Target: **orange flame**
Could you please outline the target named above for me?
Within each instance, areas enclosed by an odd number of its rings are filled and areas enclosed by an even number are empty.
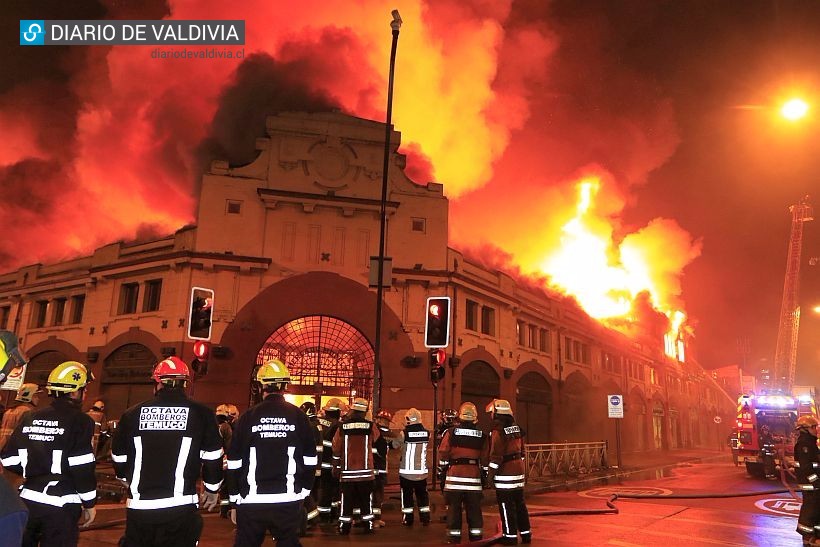
[[[562,226],[559,246],[544,257],[538,265],[538,270],[549,275],[556,288],[574,297],[589,315],[613,326],[621,325],[624,319],[634,322],[632,315],[635,299],[642,293],[648,293],[653,306],[668,317],[666,353],[683,361],[683,346],[679,344],[681,327],[686,323],[686,313],[679,308],[680,285],[678,277],[684,266],[700,253],[700,244],[689,241],[689,237],[672,221],[656,220],[640,231],[629,234],[619,243],[614,239],[615,225],[612,220],[596,214],[595,201],[601,187],[601,179],[590,176],[576,185],[579,195],[574,216]],[[671,253],[683,251],[679,256],[662,258],[661,252],[664,247]]]

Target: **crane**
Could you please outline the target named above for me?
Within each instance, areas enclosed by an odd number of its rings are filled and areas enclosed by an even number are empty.
[[[784,286],[774,360],[772,380],[774,389],[787,393],[791,393],[795,376],[800,311],[799,300],[799,277],[804,223],[813,220],[813,210],[807,194],[795,205],[789,207],[792,217],[791,231],[788,250]]]

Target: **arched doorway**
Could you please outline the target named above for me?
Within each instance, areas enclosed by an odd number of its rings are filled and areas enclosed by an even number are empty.
[[[531,443],[548,443],[552,438],[552,392],[549,384],[544,376],[536,372],[528,372],[518,380],[516,392],[516,420],[526,432],[526,442]]]
[[[30,359],[26,367],[25,380],[26,383],[34,383],[42,387],[46,385],[50,372],[59,364],[68,360],[67,356],[61,352],[57,351],[45,351],[37,355]]]
[[[591,383],[581,372],[573,372],[567,378],[560,392],[560,403],[559,438],[573,442],[587,442],[601,439],[603,415],[595,416],[591,410],[591,394],[593,390]]]
[[[647,428],[647,406],[643,396],[636,387],[630,393],[629,399],[626,403],[624,423],[627,437],[624,441],[624,445],[632,447],[628,450],[639,452],[648,449]]]
[[[104,400],[108,416],[115,418],[121,416],[124,411],[130,407],[153,396],[154,382],[151,377],[154,367],[158,361],[157,357],[146,346],[136,343],[129,343],[121,346],[112,352],[104,361],[100,381],[100,398]]]
[[[374,354],[371,344],[361,332],[350,324],[337,318],[323,315],[310,315],[291,320],[270,335],[257,354],[256,365],[251,372],[254,379],[256,371],[267,359],[278,358],[288,366],[292,382],[289,388],[289,399],[297,405],[306,400],[313,400],[317,406],[322,406],[322,397],[339,397],[349,401],[354,397],[364,397],[372,401]],[[255,383],[251,382],[251,405],[259,399]]]
[[[467,365],[462,371],[461,380],[461,402],[471,401],[476,405],[478,412],[478,424],[482,429],[487,430],[491,427],[492,419],[490,415],[484,411],[487,404],[500,395],[500,378],[491,365],[484,361],[476,360]]]

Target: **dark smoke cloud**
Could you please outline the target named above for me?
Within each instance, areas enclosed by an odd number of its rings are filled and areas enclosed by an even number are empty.
[[[256,54],[251,56],[239,66],[232,82],[225,87],[219,99],[219,106],[211,125],[211,134],[198,146],[197,157],[199,167],[195,173],[206,171],[211,159],[225,159],[234,165],[246,164],[253,160],[257,153],[254,146],[256,138],[265,135],[265,121],[267,116],[283,111],[329,111],[340,108],[338,103],[324,93],[315,91],[301,78],[310,63],[302,59],[282,63],[266,54]]]

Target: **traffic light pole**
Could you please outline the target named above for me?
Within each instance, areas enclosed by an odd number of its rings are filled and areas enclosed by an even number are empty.
[[[402,23],[398,10],[392,10],[393,19],[390,24],[392,31],[392,42],[389,67],[389,73],[385,130],[385,140],[380,208],[380,230],[377,281],[377,299],[374,352],[373,390],[372,407],[374,416],[380,408],[381,374],[381,342],[383,295],[383,284],[385,249],[386,223],[386,208],[388,181],[388,173],[390,154],[390,142],[392,126],[392,107],[395,60],[400,27]]]
[[[437,433],[438,425],[438,407],[437,403],[438,399],[437,392],[437,382],[432,382],[434,398],[433,405],[433,431],[432,429],[433,442],[432,459],[436,464],[435,469],[437,469],[438,461],[437,457],[438,443]],[[438,473],[434,471],[432,474],[432,488],[434,492],[436,490],[437,476]]]

